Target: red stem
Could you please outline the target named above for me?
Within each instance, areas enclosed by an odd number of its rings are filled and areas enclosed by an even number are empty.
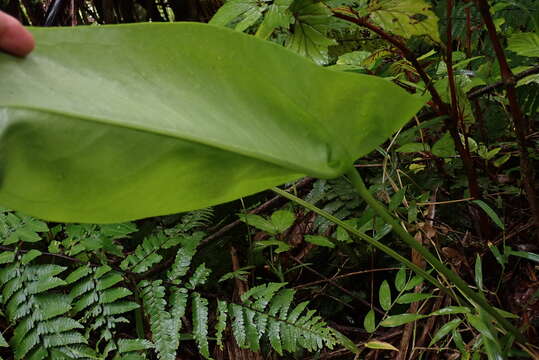
[[[513,121],[520,154],[521,177],[527,197],[533,219],[537,227],[539,227],[539,206],[535,188],[535,180],[533,168],[529,156],[527,148],[528,144],[528,138],[527,140],[528,130],[527,121],[523,115],[517,99],[515,84],[516,84],[516,79],[509,66],[502,46],[496,32],[496,29],[491,16],[489,6],[486,0],[476,0],[476,4],[485,24],[499,64],[502,78],[506,88],[507,96],[509,103],[509,108]]]

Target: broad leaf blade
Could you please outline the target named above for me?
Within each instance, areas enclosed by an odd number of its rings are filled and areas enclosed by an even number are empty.
[[[39,217],[55,221],[109,223],[196,209],[236,199],[300,177],[304,174],[326,178],[337,177],[358,157],[371,151],[417,112],[425,100],[408,94],[386,80],[363,75],[339,73],[321,68],[277,45],[230,30],[205,24],[177,23],[43,29],[32,29],[38,45],[34,53],[23,60],[0,53],[0,121],[2,125],[0,155],[2,159],[0,204]]]

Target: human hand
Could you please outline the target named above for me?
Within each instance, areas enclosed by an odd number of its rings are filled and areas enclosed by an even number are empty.
[[[19,56],[25,56],[33,50],[35,45],[33,37],[30,33],[18,20],[7,14],[1,11],[0,12],[0,51],[4,51]]]

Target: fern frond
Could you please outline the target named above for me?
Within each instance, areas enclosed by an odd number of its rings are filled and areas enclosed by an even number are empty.
[[[29,359],[62,358],[54,355],[59,352],[66,351],[72,348],[86,348],[87,339],[78,330],[84,326],[77,321],[66,316],[71,308],[71,297],[50,291],[64,286],[66,282],[56,276],[63,272],[66,268],[55,265],[26,265],[19,261],[7,266],[0,271],[0,287],[2,291],[2,300],[7,318],[15,327],[10,342],[14,350],[14,359]],[[83,358],[81,356],[73,356],[69,359]]]
[[[184,234],[191,231],[196,229],[201,228],[210,224],[213,218],[214,212],[213,208],[207,208],[189,212],[182,216],[181,221],[177,225],[172,228],[165,230],[166,233],[170,235],[176,235]]]
[[[180,319],[172,319],[170,313],[166,310],[165,289],[162,285],[162,281],[157,280],[150,282],[146,281],[142,281],[139,285],[141,289],[141,296],[143,300],[144,308],[146,313],[149,317],[153,340],[159,360],[176,360],[176,352],[179,345],[179,333],[174,331],[179,326],[174,323]]]
[[[172,281],[176,281],[186,275],[190,267],[192,259],[196,252],[196,249],[201,241],[205,235],[203,232],[196,232],[191,235],[185,237],[181,241],[181,246],[178,250],[174,261],[167,274],[168,278]]]
[[[18,243],[19,241],[32,243],[40,241],[42,238],[39,233],[48,231],[48,227],[46,223],[32,217],[20,213],[16,213],[9,211],[2,211],[0,214],[0,237],[2,245],[8,245]]]
[[[217,302],[217,323],[215,327],[216,329],[216,341],[218,346],[223,350],[223,345],[222,341],[223,337],[223,333],[226,328],[226,325],[228,309],[227,302],[219,300]]]
[[[208,278],[211,273],[211,269],[206,268],[205,264],[204,263],[200,265],[199,265],[191,277],[186,285],[187,289],[194,289],[198,286],[205,284]]]
[[[154,345],[149,341],[145,339],[119,339],[117,343],[117,350],[118,355],[113,359],[124,360],[146,359],[144,355],[145,351],[154,347]]]
[[[103,339],[107,341],[112,339],[117,323],[128,322],[125,318],[117,316],[131,311],[138,308],[138,304],[131,301],[127,301],[125,298],[131,295],[131,291],[118,285],[124,279],[121,275],[113,270],[108,265],[92,268],[84,264],[71,273],[65,280],[72,285],[70,295],[73,300],[73,314],[81,314],[80,321],[87,325],[86,330],[87,337],[91,333],[99,330],[99,340]]]
[[[145,238],[142,243],[136,247],[135,251],[123,260],[120,266],[123,270],[129,270],[137,273],[141,273],[147,271],[152,266],[162,260],[162,256],[159,254],[159,250],[168,249],[179,244],[182,238],[178,237],[168,236],[163,232],[158,232],[160,233],[153,234]]]
[[[267,339],[274,350],[282,355],[283,351],[294,352],[301,348],[311,351],[317,351],[324,347],[333,348],[341,339],[334,330],[330,328],[314,310],[306,310],[309,302],[303,302],[292,308],[292,303],[295,291],[288,289],[282,289],[285,283],[269,283],[252,288],[242,296],[242,304],[229,304],[228,309],[231,315],[232,332],[239,346],[256,351],[260,349],[260,339]],[[223,320],[226,316],[226,312],[221,309],[218,322],[219,326],[218,334],[222,333]],[[224,306],[218,302],[218,307]]]
[[[208,331],[208,301],[199,294],[195,292],[192,296],[193,329],[193,336],[196,342],[201,355],[207,359],[212,359],[209,354]]]

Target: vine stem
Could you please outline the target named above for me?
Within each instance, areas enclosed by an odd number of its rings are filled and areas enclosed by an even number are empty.
[[[389,247],[379,242],[373,238],[359,231],[352,226],[339,219],[327,212],[304,200],[279,188],[275,187],[272,191],[302,206],[307,209],[316,213],[337,225],[385,253],[405,265],[416,273],[453,298],[457,300],[456,296],[450,289],[443,285],[435,278],[426,271],[398,253]]]
[[[526,338],[521,334],[519,330],[515,327],[500,314],[479,294],[470,289],[469,285],[455,273],[444,265],[431,253],[411,236],[385,208],[385,207],[372,197],[359,174],[354,167],[345,173],[358,193],[366,202],[376,212],[391,226],[393,231],[410,247],[414,249],[423,256],[425,260],[431,264],[433,268],[443,275],[465,296],[474,304],[476,304],[496,320],[500,326],[510,333],[520,342],[526,343]],[[392,249],[369,236],[359,231],[350,225],[310,203],[293,195],[281,189],[274,187],[272,191],[323,217],[332,222],[395,259],[409,268],[442,291],[450,296],[454,299],[460,302],[460,298],[426,271]]]
[[[446,277],[467,299],[481,308],[496,320],[500,326],[513,335],[521,342],[526,342],[526,338],[521,334],[519,330],[515,327],[490,305],[483,296],[470,289],[469,285],[457,274],[448,268],[426,248],[413,238],[388,211],[385,207],[373,197],[365,185],[359,173],[353,167],[345,173],[358,193],[363,199],[387,224],[391,225],[393,231],[410,247],[417,251],[439,273]]]

